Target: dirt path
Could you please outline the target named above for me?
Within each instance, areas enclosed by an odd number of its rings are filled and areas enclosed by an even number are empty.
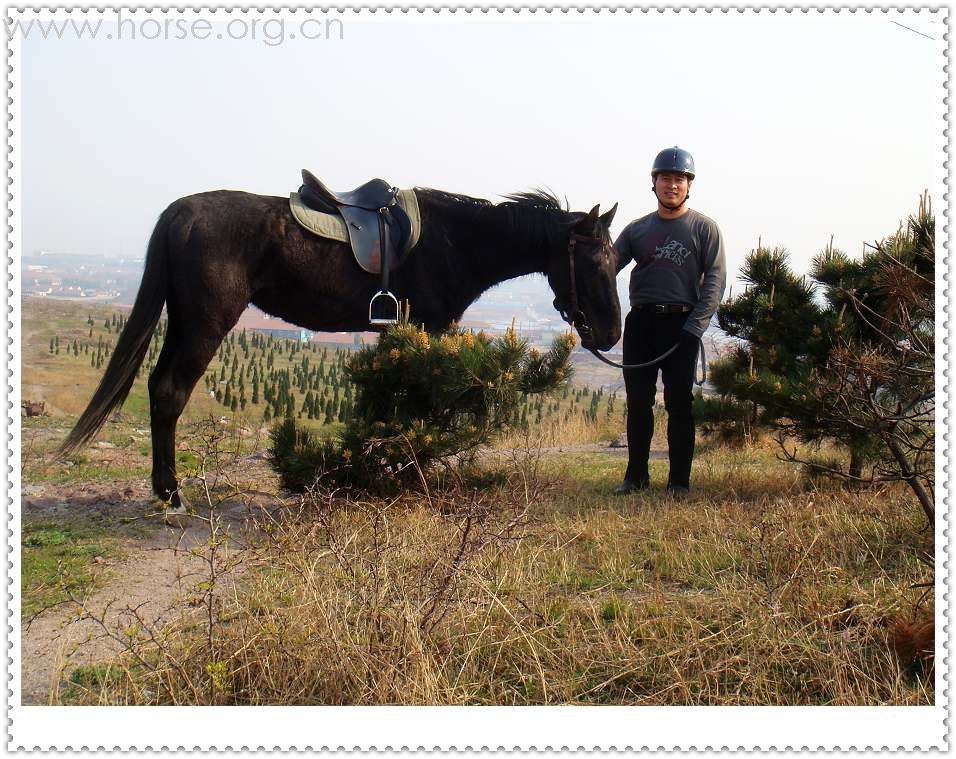
[[[137,535],[123,535],[115,552],[121,559],[95,559],[93,589],[85,600],[86,609],[102,619],[111,629],[121,631],[130,624],[129,609],[136,609],[139,616],[158,630],[190,613],[190,600],[196,598],[195,586],[205,578],[205,562],[191,551],[207,543],[210,525],[202,519],[184,518],[175,527],[164,524],[161,516],[143,517],[156,512],[158,507],[146,483],[117,483],[68,487],[46,484],[25,486],[22,507],[24,520],[68,518],[76,521],[132,518],[140,528]],[[75,668],[107,662],[121,650],[121,644],[106,635],[102,626],[89,619],[78,619],[78,607],[72,603],[50,608],[31,620],[21,621],[21,700],[24,705],[48,704]],[[238,538],[250,525],[253,512],[267,507],[275,500],[264,494],[222,503],[216,508],[223,528]],[[223,593],[238,579],[241,569],[224,578]],[[241,551],[242,540],[230,540],[227,551]],[[263,463],[254,456],[244,463],[251,469]]]

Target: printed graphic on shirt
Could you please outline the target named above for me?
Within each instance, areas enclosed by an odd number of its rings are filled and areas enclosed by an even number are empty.
[[[656,247],[655,252],[655,258],[673,263],[678,266],[683,266],[684,261],[691,255],[691,251],[687,248],[678,240],[673,240],[668,236],[664,243]]]

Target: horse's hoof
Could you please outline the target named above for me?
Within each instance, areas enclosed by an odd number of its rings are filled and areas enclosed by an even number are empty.
[[[190,514],[184,505],[177,508],[172,507],[164,509],[163,516],[164,523],[168,526],[180,529],[185,529],[190,526],[191,521],[194,519],[194,515]]]
[[[191,520],[195,519],[195,515],[189,508],[190,504],[181,491],[176,491],[170,500],[164,504],[163,513],[164,523],[169,526],[184,529],[190,525]]]

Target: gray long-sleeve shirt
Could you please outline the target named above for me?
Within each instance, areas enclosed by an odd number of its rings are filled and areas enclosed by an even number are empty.
[[[664,219],[654,212],[632,222],[618,236],[615,246],[620,256],[618,272],[633,260],[637,262],[630,279],[630,302],[632,307],[639,304],[685,304],[693,307],[684,326],[685,330],[699,337],[703,335],[722,298],[726,283],[726,267],[723,240],[717,223],[691,208],[677,219]]]

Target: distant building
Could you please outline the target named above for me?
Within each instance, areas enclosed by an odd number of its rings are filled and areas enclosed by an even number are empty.
[[[293,329],[265,328],[255,327],[255,331],[272,336],[279,339],[286,339],[295,340],[299,342],[306,343],[311,341],[314,333],[308,330],[302,329]]]
[[[363,345],[375,343],[378,337],[378,332],[317,332],[312,338],[312,342],[321,344],[339,346],[350,346],[358,348],[362,347]]]

